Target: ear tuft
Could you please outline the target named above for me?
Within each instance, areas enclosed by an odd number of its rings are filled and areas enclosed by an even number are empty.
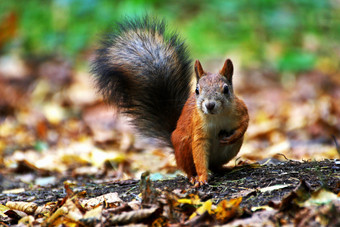
[[[205,73],[202,67],[200,62],[198,61],[200,60],[196,60],[195,63],[195,71],[197,78],[201,78]]]
[[[233,70],[233,64],[231,60],[229,59],[227,59],[224,64],[221,70],[220,69],[220,74],[225,77],[226,77],[229,82],[232,82]]]

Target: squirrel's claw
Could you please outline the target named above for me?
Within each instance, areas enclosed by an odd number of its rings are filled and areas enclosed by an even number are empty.
[[[195,177],[190,177],[189,182],[190,180],[190,183],[195,187],[193,188],[197,188],[201,186],[209,184],[208,183],[206,177],[201,177],[197,176]]]
[[[201,187],[201,186],[209,184],[206,182],[208,181],[196,181],[196,183],[194,185],[195,188]]]
[[[190,184],[194,185],[196,181],[195,177],[190,177],[189,180]]]
[[[220,142],[220,144],[222,144],[226,145],[235,143],[237,141],[239,137],[238,137],[234,134],[230,136],[227,136],[223,137],[219,140]]]

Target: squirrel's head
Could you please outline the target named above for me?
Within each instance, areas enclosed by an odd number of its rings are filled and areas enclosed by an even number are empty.
[[[234,97],[232,83],[233,69],[233,65],[230,59],[227,59],[219,73],[213,73],[205,72],[202,67],[199,61],[196,59],[195,66],[195,72],[198,80],[195,92],[196,94],[196,104],[199,109],[205,114],[219,114],[229,110],[233,102]]]

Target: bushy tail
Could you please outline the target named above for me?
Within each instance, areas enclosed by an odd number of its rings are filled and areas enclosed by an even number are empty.
[[[127,19],[123,22],[118,24],[117,28],[103,43],[103,47],[97,51],[97,55],[92,66],[92,72],[94,73],[97,87],[107,101],[112,104],[131,117],[132,123],[142,135],[159,139],[169,145],[171,144],[170,138],[172,132],[175,128],[182,109],[190,93],[192,77],[191,66],[191,61],[188,56],[187,49],[184,43],[176,33],[167,33],[165,23],[154,18],[146,17],[139,19]]]

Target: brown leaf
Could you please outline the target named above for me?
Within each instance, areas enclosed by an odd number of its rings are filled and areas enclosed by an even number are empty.
[[[115,193],[110,193],[106,194],[93,198],[85,200],[84,200],[81,202],[84,207],[88,209],[97,207],[105,202],[106,203],[108,207],[119,207],[123,202],[119,197],[117,192],[113,192]]]
[[[36,203],[30,202],[16,202],[8,201],[5,205],[11,209],[18,210],[24,212],[28,214],[34,214],[35,211],[38,207]]]
[[[122,214],[113,216],[107,221],[112,225],[125,225],[129,224],[146,223],[151,223],[154,221],[153,220],[157,219],[162,212],[162,207],[152,207],[152,208],[137,210],[138,211],[123,212]]]

